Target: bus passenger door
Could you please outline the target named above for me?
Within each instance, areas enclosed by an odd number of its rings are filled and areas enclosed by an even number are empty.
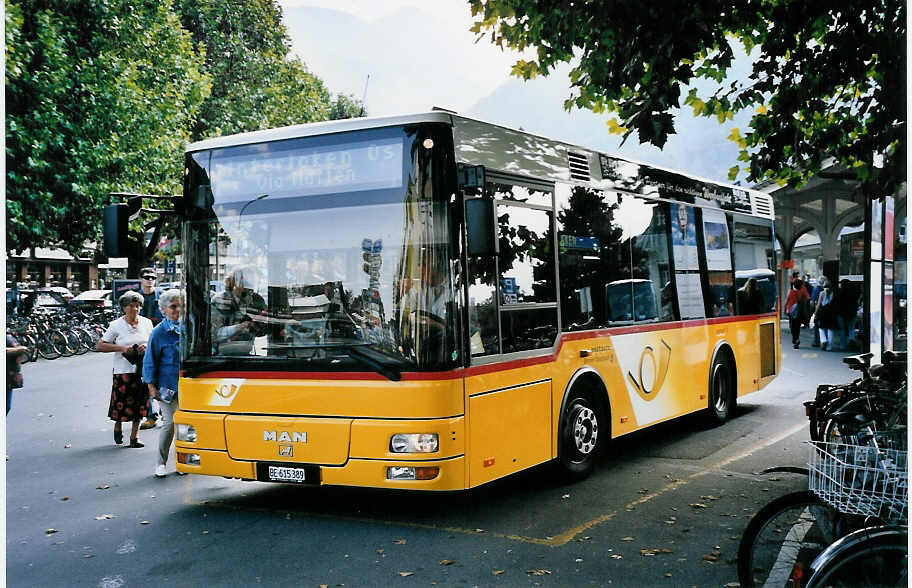
[[[553,184],[502,179],[490,171],[482,198],[493,200],[495,251],[470,256],[467,263],[469,344],[472,365],[466,373],[468,445],[467,452],[469,486],[473,487],[551,459],[552,420],[551,357],[558,332],[553,213]]]

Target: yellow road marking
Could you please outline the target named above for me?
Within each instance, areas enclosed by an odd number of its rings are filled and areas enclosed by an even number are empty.
[[[375,524],[439,531],[469,535],[482,535],[519,542],[554,547],[561,547],[572,541],[583,532],[616,517],[617,511],[603,514],[566,530],[556,535],[540,538],[457,527],[440,526],[431,524],[377,519],[298,510],[296,514],[307,516],[352,522]],[[700,477],[721,469],[730,464],[745,458],[794,434],[805,427],[806,423],[801,423],[743,452],[721,460],[700,471],[692,473],[685,478],[675,480],[656,491],[643,496],[627,504],[625,508],[629,510],[646,503],[668,492],[682,487]],[[184,504],[198,506],[211,506],[258,512],[276,513],[274,509],[263,507],[233,507],[223,503],[211,501],[193,501],[191,496],[192,492],[192,478],[188,482],[184,497]]]

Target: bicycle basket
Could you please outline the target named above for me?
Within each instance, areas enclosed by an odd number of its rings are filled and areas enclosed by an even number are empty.
[[[809,475],[809,489],[834,508],[843,513],[877,517],[885,521],[896,522],[907,522],[908,484],[907,451],[889,448],[898,445],[896,438],[878,433],[868,445],[853,445],[830,442],[810,442]]]

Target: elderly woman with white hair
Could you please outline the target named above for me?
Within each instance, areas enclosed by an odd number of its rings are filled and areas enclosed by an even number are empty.
[[[154,473],[155,477],[165,477],[167,473],[166,466],[172,443],[174,432],[173,416],[178,406],[178,383],[180,360],[180,339],[182,328],[180,320],[182,304],[181,290],[171,289],[160,294],[159,303],[164,319],[152,330],[143,362],[142,379],[149,387],[150,395],[159,400],[162,412],[162,426],[160,430],[157,464]]]
[[[149,391],[137,372],[137,365],[141,362],[148,338],[153,329],[152,321],[139,315],[143,302],[143,296],[136,292],[128,291],[119,297],[118,303],[125,314],[110,323],[109,327],[96,345],[96,350],[103,352],[114,352],[112,393],[108,413],[109,418],[114,421],[114,442],[119,445],[123,443],[122,422],[132,422],[129,447],[140,448],[144,446],[138,439],[139,422],[146,416]]]

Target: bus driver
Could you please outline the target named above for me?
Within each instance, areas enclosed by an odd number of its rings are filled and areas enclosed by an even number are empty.
[[[219,355],[248,355],[252,351],[254,338],[262,333],[258,332],[262,327],[256,324],[255,317],[265,315],[266,303],[260,295],[248,287],[255,270],[249,267],[237,267],[225,277],[225,289],[213,298],[212,305],[212,339],[215,353]]]

